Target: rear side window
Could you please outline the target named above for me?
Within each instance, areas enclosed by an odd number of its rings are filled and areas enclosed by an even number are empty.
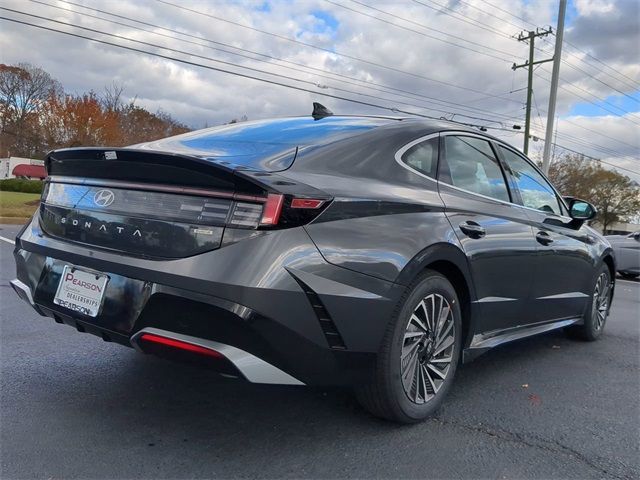
[[[465,190],[503,201],[510,201],[509,194],[502,171],[490,145],[487,141],[475,137],[459,136],[444,136],[444,163],[441,169],[439,180]]]
[[[438,155],[438,148],[439,138],[435,137],[413,146],[402,156],[403,163],[428,176],[435,178]]]
[[[504,158],[508,169],[512,175],[520,192],[524,206],[550,213],[561,215],[562,211],[557,197],[551,186],[541,174],[527,161],[519,155],[506,148],[499,146],[500,151]]]

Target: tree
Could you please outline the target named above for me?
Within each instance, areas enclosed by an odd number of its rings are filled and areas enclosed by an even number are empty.
[[[40,114],[40,123],[43,137],[48,149],[67,147],[115,145],[120,138],[117,112],[103,108],[100,100],[93,91],[85,94],[76,96],[70,95],[51,96],[41,109]]]
[[[40,68],[27,63],[20,63],[12,66],[0,64],[0,155],[6,155],[10,153],[14,155],[32,156],[38,147],[38,112],[49,98],[62,93],[62,88],[59,82],[51,77],[47,72]]]
[[[597,208],[598,212],[595,222],[602,226],[605,233],[612,223],[638,215],[640,211],[640,185],[628,177],[615,171],[604,168],[599,162],[587,159],[579,155],[568,155],[550,165],[549,177],[559,191],[564,195],[580,198],[589,201]]]
[[[120,130],[120,136],[113,146],[126,146],[159,139],[166,137],[188,132],[189,128],[174,119],[167,113],[160,110],[155,114],[150,112],[143,108],[137,106],[132,102],[121,108],[118,113],[118,122]]]

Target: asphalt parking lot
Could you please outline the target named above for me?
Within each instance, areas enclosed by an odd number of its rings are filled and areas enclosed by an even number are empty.
[[[278,478],[282,477],[333,478],[640,478],[640,283],[620,280],[604,337],[595,344],[570,340],[559,331],[498,348],[460,369],[452,393],[437,417],[419,425],[400,426],[377,420],[363,411],[347,392],[293,387],[259,386],[221,379],[204,370],[149,357],[40,317],[16,297],[7,282],[15,275],[10,244],[0,240],[0,478]],[[18,228],[0,225],[0,236],[13,238]]]

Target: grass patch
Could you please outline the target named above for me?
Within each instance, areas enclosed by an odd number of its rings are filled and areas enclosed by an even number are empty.
[[[24,218],[31,217],[39,206],[40,194],[15,192],[0,191],[0,217],[11,217]]]

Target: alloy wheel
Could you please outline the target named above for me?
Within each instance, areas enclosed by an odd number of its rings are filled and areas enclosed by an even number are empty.
[[[607,315],[609,304],[610,283],[608,275],[603,272],[598,278],[595,288],[593,298],[594,329],[599,331],[604,325]]]
[[[410,317],[403,338],[400,363],[402,385],[407,396],[413,403],[423,404],[434,398],[442,386],[452,365],[455,345],[455,325],[453,311],[449,303],[441,294],[429,294],[416,307]]]

